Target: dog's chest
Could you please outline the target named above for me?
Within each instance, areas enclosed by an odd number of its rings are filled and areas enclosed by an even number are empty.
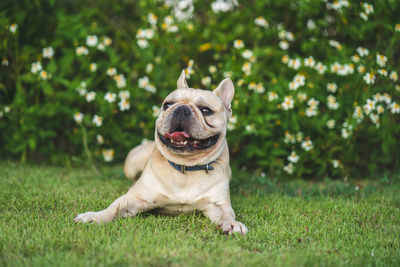
[[[157,190],[155,201],[158,207],[169,213],[183,213],[192,211],[196,209],[200,209],[212,202],[217,200],[218,196],[223,195],[228,185],[228,182],[214,175],[206,175],[201,173],[187,174],[180,174],[168,178],[170,179],[162,179]]]

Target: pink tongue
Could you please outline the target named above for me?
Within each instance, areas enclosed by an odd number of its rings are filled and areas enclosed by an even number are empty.
[[[169,138],[175,141],[176,142],[181,142],[188,138],[190,138],[190,136],[187,132],[183,131],[184,132],[175,132],[171,134],[170,133],[166,133],[165,132],[164,137]]]

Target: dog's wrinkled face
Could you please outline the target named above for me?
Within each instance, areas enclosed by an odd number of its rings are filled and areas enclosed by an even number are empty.
[[[157,147],[163,156],[174,163],[190,166],[209,163],[211,161],[216,159],[222,151],[227,129],[227,120],[231,116],[230,105],[234,92],[233,83],[228,79],[224,80],[214,92],[198,89],[188,88],[185,78],[183,71],[178,81],[178,89],[167,96],[162,105],[161,111],[156,122],[156,126],[155,139]]]

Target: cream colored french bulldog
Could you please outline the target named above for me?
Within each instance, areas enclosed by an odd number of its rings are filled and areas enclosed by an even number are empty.
[[[232,81],[228,78],[222,81],[213,92],[199,89],[189,88],[185,78],[185,74],[183,70],[177,82],[178,89],[169,94],[162,105],[162,109],[156,121],[155,142],[141,145],[130,151],[125,162],[124,169],[125,175],[132,180],[138,179],[125,195],[118,198],[106,209],[96,212],[88,212],[80,214],[73,220],[77,222],[88,223],[94,222],[99,223],[111,221],[119,216],[130,217],[149,210],[156,209],[164,213],[171,214],[189,213],[195,210],[199,210],[226,233],[235,233],[246,234],[247,230],[245,225],[235,220],[235,214],[231,206],[229,187],[231,172],[229,164],[229,153],[226,138],[227,122],[231,115],[230,103],[234,95],[234,87]]]

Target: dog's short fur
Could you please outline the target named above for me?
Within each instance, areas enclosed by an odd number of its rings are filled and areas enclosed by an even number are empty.
[[[82,223],[95,222],[108,222],[120,216],[130,217],[149,210],[157,209],[164,213],[173,214],[186,213],[197,209],[219,226],[224,232],[245,234],[247,230],[244,224],[235,220],[235,214],[231,206],[229,188],[231,173],[229,162],[229,153],[226,138],[227,122],[231,115],[230,104],[234,95],[234,87],[232,81],[228,78],[222,81],[214,92],[198,89],[189,88],[186,81],[184,70],[177,82],[177,89],[168,95],[164,102],[156,123],[155,142],[141,145],[130,151],[125,162],[124,171],[127,177],[133,180],[138,179],[125,195],[120,197],[104,210],[79,214],[73,221]],[[170,165],[169,161],[178,165],[189,166],[212,166],[213,170],[199,170],[182,172]]]

